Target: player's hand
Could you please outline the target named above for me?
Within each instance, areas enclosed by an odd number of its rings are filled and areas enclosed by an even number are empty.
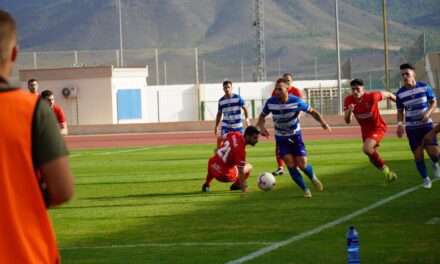
[[[397,136],[398,138],[402,138],[402,137],[404,133],[404,129],[403,125],[398,125],[397,128]]]
[[[327,124],[329,123],[323,122],[323,124],[321,124],[322,128],[328,131],[329,132],[331,132],[331,127]]]
[[[267,138],[271,135],[270,134],[265,127],[261,127],[260,130],[260,134],[265,137]]]
[[[422,120],[420,121],[423,123],[427,123],[430,117],[428,113],[425,113],[423,116]]]
[[[214,132],[215,136],[218,136],[218,129],[219,128],[215,127]]]
[[[354,104],[350,104],[349,106],[348,104],[347,110],[352,111],[354,110],[354,106],[356,106]]]

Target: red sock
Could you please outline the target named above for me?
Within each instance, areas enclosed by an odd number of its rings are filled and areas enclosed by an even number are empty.
[[[278,166],[278,168],[282,168],[284,164],[282,159],[279,154],[279,153],[278,149],[279,150],[278,146],[276,146],[275,155],[276,153],[276,158]]]
[[[209,186],[214,178],[209,172],[206,177],[205,184]]]
[[[377,152],[376,149],[369,157],[370,161],[373,165],[379,169],[381,169],[385,167],[385,163],[384,162],[380,156]]]

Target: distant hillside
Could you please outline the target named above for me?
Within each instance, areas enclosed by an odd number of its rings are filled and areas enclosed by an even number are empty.
[[[253,48],[253,32],[251,10],[252,0],[122,0],[122,12],[124,49],[161,49],[161,59],[166,58],[170,69],[179,65],[186,69],[176,74],[182,78],[193,75],[189,66],[193,58],[190,50],[194,47],[199,47],[201,58],[206,60],[206,66],[214,79],[237,78],[240,74],[236,67],[243,61],[249,76],[255,55]],[[24,51],[101,50],[119,49],[119,26],[117,0],[0,0],[0,6],[12,12],[19,24],[21,49]],[[324,0],[264,0],[267,63],[270,71],[276,74],[279,62],[283,69],[307,74],[302,68],[308,68],[311,60],[316,56],[324,59],[335,52],[334,1]],[[341,48],[347,51],[361,49],[370,49],[372,57],[380,58],[383,46],[381,1],[343,0],[339,2],[340,14],[340,32]],[[388,11],[390,20],[388,25],[390,50],[398,50],[414,41],[424,28],[428,28],[432,36],[439,36],[438,0],[428,1],[388,0]],[[126,59],[127,65],[154,64],[153,54],[147,51],[145,56],[127,54]],[[329,72],[335,70],[327,66]],[[150,73],[155,70],[150,66]]]

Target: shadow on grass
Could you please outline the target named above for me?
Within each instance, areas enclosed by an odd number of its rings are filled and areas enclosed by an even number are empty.
[[[134,199],[142,201],[131,204],[77,206],[65,206],[54,211],[69,211],[65,218],[71,217],[70,209],[100,209],[95,218],[68,223],[69,230],[77,228],[79,232],[71,234],[60,226],[57,231],[60,236],[60,247],[110,246],[106,249],[82,249],[61,251],[64,263],[223,263],[243,256],[264,247],[260,245],[212,247],[205,246],[156,248],[141,245],[150,243],[221,242],[247,242],[280,241],[327,223],[381,200],[418,183],[414,163],[407,160],[395,160],[387,163],[399,174],[398,181],[388,186],[382,186],[382,174],[365,159],[365,163],[352,168],[348,166],[332,171],[322,171],[318,166],[314,167],[325,186],[325,191],[321,193],[312,190],[313,198],[309,199],[302,198],[302,192],[292,181],[288,175],[278,179],[279,185],[275,190],[268,192],[257,191],[255,185],[251,186],[255,191],[240,199],[240,192],[231,192],[223,189],[228,187],[218,182],[213,183],[220,191],[205,193],[198,191],[202,182],[202,178],[197,184],[187,185],[194,180],[184,181],[185,186],[171,186],[169,191],[161,193],[130,194],[121,196],[114,189],[114,195],[80,198],[81,202],[88,201],[114,201],[118,203],[124,199]],[[339,238],[320,236],[318,242],[312,242],[308,239],[288,245],[280,256],[279,249],[270,254],[270,263],[341,263],[346,261],[344,239],[345,234],[341,233]],[[404,248],[398,248],[388,254],[403,256],[403,263],[414,263],[413,259],[421,252],[412,253]],[[369,248],[369,254],[373,259],[377,256],[378,264],[382,258],[380,240],[371,242],[378,244],[378,248]],[[408,231],[414,238],[414,243],[430,244],[431,240],[425,240],[424,234],[411,233],[411,227]],[[263,257],[251,263],[267,263],[268,259]],[[132,248],[115,248],[111,245],[132,245]],[[432,210],[433,202],[426,202],[426,210]],[[302,252],[298,245],[315,249]],[[330,255],[320,254],[321,250],[334,252]],[[430,254],[430,246],[426,245],[424,253]],[[189,191],[174,191],[186,186]],[[323,248],[312,245],[324,243]],[[391,210],[386,214],[399,214]],[[254,174],[249,183],[255,182]],[[311,257],[312,261],[303,262]],[[384,226],[385,231],[392,232]],[[310,187],[310,182],[305,179]],[[381,213],[378,217],[384,217]]]

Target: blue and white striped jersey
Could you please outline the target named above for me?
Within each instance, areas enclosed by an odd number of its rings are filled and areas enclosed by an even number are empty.
[[[222,121],[222,131],[228,132],[233,131],[238,131],[242,132],[243,130],[241,111],[241,109],[245,104],[245,102],[241,96],[237,94],[233,94],[229,99],[224,96],[219,100],[218,105],[218,111],[222,112],[223,116]]]
[[[437,100],[430,86],[425,83],[417,82],[415,88],[408,89],[404,86],[399,89],[396,95],[396,105],[398,110],[405,110],[405,116],[406,128],[409,129],[417,128],[426,126],[430,126],[432,123],[432,119],[430,118],[427,123],[422,123],[421,121],[424,115],[428,109],[430,105],[430,101]]]
[[[270,113],[272,113],[275,130],[275,137],[281,137],[301,134],[300,124],[298,118],[300,111],[309,111],[310,107],[309,105],[299,98],[293,95],[289,95],[287,103],[281,103],[277,97],[275,96],[268,99],[261,113],[263,116],[267,116]]]

